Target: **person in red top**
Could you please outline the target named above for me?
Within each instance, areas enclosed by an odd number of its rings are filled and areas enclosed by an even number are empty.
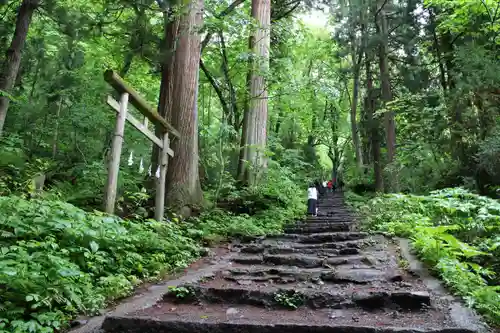
[[[333,184],[331,180],[329,180],[327,184],[328,191],[331,192],[332,192],[333,186]]]

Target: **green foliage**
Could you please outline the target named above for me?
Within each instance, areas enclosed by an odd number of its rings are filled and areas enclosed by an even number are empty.
[[[193,292],[192,288],[183,286],[178,287],[174,286],[169,286],[168,289],[168,291],[178,299],[185,299],[189,297],[194,296],[194,290]]]
[[[357,210],[362,206],[366,204],[369,200],[370,199],[365,196],[361,195],[359,195],[351,191],[347,191],[344,193],[344,197],[347,204],[354,209]]]
[[[184,234],[180,226],[176,224],[163,224],[150,220],[142,222],[127,221],[105,215],[87,213],[69,204],[57,201],[27,200],[13,196],[0,198],[1,241],[0,280],[3,291],[0,297],[0,317],[11,332],[50,332],[66,325],[67,320],[78,313],[93,314],[107,303],[130,294],[134,287],[143,281],[157,279],[170,270],[184,267],[200,254],[201,248]]]
[[[489,137],[487,137],[485,141],[481,143],[479,147],[478,156],[479,163],[481,167],[485,170],[492,176],[496,178],[499,176],[500,168],[500,132],[498,128],[496,128]]]
[[[265,179],[258,185],[241,189],[232,187],[221,200],[225,203],[224,205],[229,211],[218,208],[204,212],[198,217],[187,221],[192,223],[191,231],[195,234],[208,240],[217,240],[223,237],[275,234],[281,232],[286,223],[303,215],[306,209],[305,202],[305,186],[295,180],[297,176],[289,167],[283,167],[275,162],[270,161],[269,168],[265,175]]]
[[[304,303],[304,295],[299,292],[292,290],[290,291],[279,291],[274,294],[274,300],[280,305],[287,308],[295,310],[296,309]]]
[[[267,200],[265,207],[252,215],[232,213],[217,208],[203,212],[200,216],[181,223],[177,217],[170,217],[171,223],[159,223],[153,220],[124,220],[97,212],[89,213],[61,201],[35,199],[28,201],[18,196],[0,197],[0,251],[0,284],[4,287],[0,299],[0,322],[5,332],[54,332],[67,325],[68,320],[79,313],[93,314],[107,304],[130,294],[139,283],[159,279],[168,272],[185,267],[202,253],[202,245],[221,241],[229,237],[262,235],[281,232],[284,224],[303,215],[305,208],[305,200],[296,194],[305,191],[297,183],[289,178],[293,176],[288,168],[274,164],[266,175],[267,181],[258,186],[230,192],[234,199],[243,197],[254,201],[245,201],[245,205],[252,205]],[[190,291],[182,288],[171,289],[179,299],[190,296]],[[131,194],[139,206],[145,198],[142,193]]]
[[[448,29],[451,31],[459,33],[466,31],[467,28],[474,24],[477,31],[475,31],[476,34],[491,35],[498,31],[500,27],[500,19],[497,14],[498,4],[495,0],[469,1],[471,0],[425,0],[425,5],[440,7],[443,9],[443,20],[440,25],[440,29]],[[478,18],[479,22],[471,22],[473,18]]]
[[[432,192],[426,196],[394,194],[376,197],[360,208],[367,218],[366,229],[373,231],[409,238],[419,255],[443,280],[449,287],[466,301],[468,305],[475,308],[494,324],[500,324],[500,237],[500,205],[498,201],[477,195],[460,188],[453,188]]]

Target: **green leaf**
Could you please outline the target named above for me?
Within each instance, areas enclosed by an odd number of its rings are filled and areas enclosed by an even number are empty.
[[[90,248],[93,253],[96,253],[98,251],[99,247],[99,246],[95,241],[91,241],[89,244]]]

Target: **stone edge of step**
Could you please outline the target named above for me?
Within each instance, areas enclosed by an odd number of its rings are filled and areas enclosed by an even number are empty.
[[[344,292],[340,291],[337,293],[319,290],[311,290],[307,288],[281,287],[271,287],[263,289],[254,289],[242,287],[230,287],[222,288],[203,286],[192,284],[182,286],[190,289],[192,293],[191,299],[186,299],[181,301],[190,303],[199,301],[222,304],[222,303],[251,305],[278,308],[279,304],[275,299],[275,295],[281,293],[285,294],[298,292],[303,299],[303,306],[311,309],[328,308],[362,308],[371,309],[386,308],[387,306],[394,305],[413,311],[419,311],[422,307],[431,306],[431,298],[430,294],[424,291],[372,291]],[[163,297],[164,301],[176,300],[175,296],[167,292]]]
[[[105,333],[169,333],[173,332],[180,333],[194,332],[199,333],[210,333],[214,332],[225,333],[235,332],[242,333],[253,333],[257,332],[264,333],[309,333],[313,332],[318,333],[477,333],[477,331],[471,329],[458,327],[453,328],[420,329],[412,328],[357,326],[341,325],[343,326],[328,325],[286,324],[256,323],[211,322],[201,318],[199,321],[162,320],[151,317],[138,316],[136,317],[108,316],[105,320],[102,327]]]
[[[431,275],[429,271],[422,262],[420,262],[416,256],[412,254],[413,249],[412,248],[409,240],[401,238],[395,238],[399,248],[401,256],[408,262],[409,270],[420,278],[429,291],[436,295],[441,297],[450,298],[450,318],[457,327],[465,327],[470,328],[476,332],[491,332],[490,328],[474,310],[464,306],[462,300],[452,296],[446,289],[441,281]]]

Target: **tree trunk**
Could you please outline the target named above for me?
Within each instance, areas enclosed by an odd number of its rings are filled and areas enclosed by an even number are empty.
[[[133,50],[129,50],[125,57],[123,66],[119,72],[119,75],[123,78],[125,78],[131,67],[134,56],[134,52]],[[132,47],[132,45],[129,46]]]
[[[380,9],[379,20],[379,29],[381,40],[379,47],[379,61],[380,77],[382,92],[382,98],[384,102],[384,106],[387,107],[387,103],[392,100],[392,95],[390,83],[390,75],[388,65],[388,31],[387,16],[385,6]],[[396,149],[396,136],[394,115],[394,111],[386,111],[384,115],[386,135],[387,155],[387,161],[390,165],[394,160]],[[397,190],[397,174],[390,175],[388,176],[392,179],[389,190]]]
[[[350,114],[351,122],[351,128],[353,144],[355,151],[356,164],[358,169],[361,170],[363,167],[363,162],[361,149],[360,138],[358,131],[357,116],[357,111],[359,88],[360,64],[356,63],[353,63],[353,94],[352,98]],[[355,61],[355,57],[353,55],[353,61]]]
[[[369,128],[369,131],[371,138],[373,164],[374,168],[375,186],[377,192],[383,192],[384,190],[383,173],[381,159],[381,153],[379,133],[379,127],[378,120],[374,119],[373,115],[374,113],[373,82],[370,61],[368,55],[366,58],[366,92],[367,96],[366,109],[366,115]]]
[[[254,57],[251,70],[249,96],[250,99],[247,120],[244,124],[247,128],[242,131],[246,134],[244,140],[244,159],[247,163],[241,163],[244,169],[243,176],[244,183],[249,184],[256,184],[259,180],[262,171],[266,169],[267,163],[264,152],[266,146],[267,136],[267,115],[268,111],[267,90],[264,74],[268,71],[269,67],[270,31],[270,19],[271,13],[270,0],[252,0],[252,17],[256,20],[257,28],[251,37],[250,42]]]
[[[203,197],[199,178],[198,131],[197,99],[199,75],[199,66],[201,51],[201,37],[199,33],[203,18],[203,0],[193,0],[189,5],[188,12],[180,19],[178,43],[175,53],[175,65],[173,71],[173,80],[175,84],[172,91],[172,104],[168,111],[171,124],[180,132],[180,139],[173,140],[172,147],[175,155],[169,163],[167,177],[167,203],[169,207],[174,207],[185,216],[191,215],[191,209],[201,206]]]
[[[0,136],[1,138],[10,101],[10,99],[1,92],[9,93],[14,86],[20,65],[22,53],[27,36],[30,24],[34,11],[39,6],[39,0],[23,0],[17,16],[15,29],[10,46],[7,50],[2,70],[0,73]]]
[[[249,126],[248,124],[249,118],[250,98],[249,94],[251,77],[252,77],[251,66],[251,62],[249,62],[249,67],[247,72],[246,83],[248,93],[246,95],[243,115],[242,124],[242,131],[240,141],[240,147],[238,163],[237,174],[237,180],[242,183],[246,182],[245,181],[245,177],[246,163],[245,159],[247,136]],[[250,48],[252,44],[252,37],[250,37],[249,42]]]
[[[279,137],[282,120],[283,116],[284,116],[284,112],[282,107],[279,107],[278,114],[275,126],[275,136],[278,137]],[[280,89],[278,92],[279,96],[280,96],[282,92]],[[280,98],[280,99],[277,104],[278,106],[281,104],[279,104],[281,97],[278,98]]]
[[[384,102],[384,106],[392,100],[392,93],[390,83],[390,77],[388,65],[388,32],[386,12],[383,8],[380,12],[380,28],[381,42],[379,50],[379,63],[382,94],[382,98]],[[388,159],[389,164],[393,161],[395,154],[395,148],[396,140],[395,133],[394,112],[385,112],[384,120],[385,118],[386,135]]]
[[[160,51],[163,58],[161,66],[162,70],[160,88],[160,94],[158,104],[158,111],[161,116],[165,118],[171,123],[171,113],[172,101],[173,79],[173,72],[175,61],[176,40],[178,35],[179,23],[178,19],[174,17],[172,7],[168,8],[162,1],[162,7],[164,18],[164,39],[162,47]],[[159,148],[155,145],[153,145],[151,160],[151,164],[153,172],[154,173],[158,166]],[[155,131],[156,137],[162,137],[162,133],[160,129],[156,127]],[[149,187],[154,188],[154,182],[148,182]]]
[[[55,158],[57,154],[58,147],[59,133],[59,120],[63,102],[63,98],[64,97],[60,96],[56,114],[55,125],[54,133],[53,133],[52,154],[52,159],[56,159]]]
[[[454,61],[454,52],[453,39],[450,31],[446,31],[442,36],[441,40],[442,44],[444,61],[446,66],[447,78],[447,84],[450,91],[449,97],[451,98],[449,110],[449,117],[451,121],[450,127],[451,133],[451,138],[450,145],[453,157],[457,160],[462,161],[466,161],[465,152],[465,145],[463,137],[464,135],[464,123],[462,111],[466,108],[462,99],[458,97],[456,90],[456,84],[454,76],[454,70],[455,66]]]
[[[445,70],[444,66],[441,52],[441,48],[436,30],[437,24],[435,20],[435,15],[432,7],[428,9],[429,14],[430,28],[432,32],[433,38],[433,45],[436,55],[438,62],[440,73],[440,82],[444,92],[448,91],[447,90],[447,84]]]
[[[367,100],[365,95],[364,102],[360,108],[360,114],[361,120],[359,125],[360,131],[361,149],[362,153],[363,165],[369,165],[373,162],[371,156],[371,143],[369,127],[367,119],[367,105],[366,107]],[[368,173],[368,168],[363,167],[363,173],[366,174]]]
[[[226,82],[227,87],[229,92],[230,102],[230,108],[233,120],[232,125],[235,131],[235,132],[239,132],[240,122],[240,115],[238,111],[237,104],[236,92],[231,78],[227,52],[226,51],[226,46],[222,29],[219,33],[220,48],[222,59],[222,66],[223,72]],[[231,137],[231,141],[234,141],[238,138],[234,137]]]

